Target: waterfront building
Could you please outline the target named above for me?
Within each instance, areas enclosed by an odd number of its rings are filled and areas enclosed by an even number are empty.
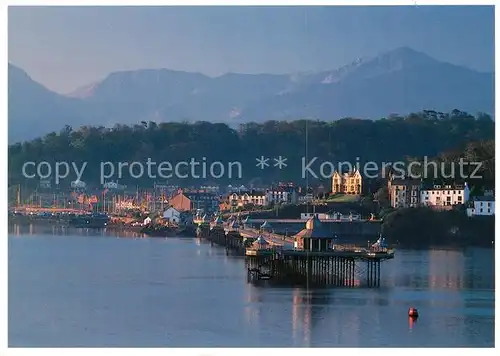
[[[479,197],[476,197],[471,201],[469,206],[467,209],[467,214],[469,217],[478,216],[491,216],[495,215],[495,201],[493,196],[483,196]]]
[[[391,176],[388,181],[388,193],[391,207],[396,208],[402,208],[415,207],[419,206],[420,202],[421,190],[422,184],[421,180],[417,179],[402,179],[394,178],[394,176]]]
[[[170,207],[164,211],[163,216],[164,219],[169,222],[175,223],[179,223],[181,218],[181,215],[179,211],[173,207]]]
[[[428,188],[422,188],[420,196],[420,201],[423,206],[434,207],[450,207],[461,204],[466,204],[469,200],[470,191],[467,183],[463,184],[446,184],[444,185],[436,184]]]
[[[170,205],[180,212],[185,211],[191,211],[200,210],[205,213],[209,213],[214,212],[218,210],[219,202],[218,196],[216,194],[208,192],[186,192],[179,190],[170,200]]]
[[[331,249],[333,242],[333,238],[331,233],[324,226],[319,219],[317,215],[315,215],[306,222],[305,228],[296,235],[295,236],[296,243],[295,244],[295,248],[300,249],[312,251],[326,251]]]

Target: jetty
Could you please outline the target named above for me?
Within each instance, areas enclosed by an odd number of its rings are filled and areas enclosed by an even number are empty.
[[[213,222],[205,221],[198,223],[197,236],[224,247],[228,250],[245,257],[249,281],[253,282],[268,281],[278,283],[308,285],[353,286],[364,285],[372,287],[380,286],[381,262],[395,258],[395,252],[379,241],[371,246],[363,247],[347,244],[337,244],[331,233],[315,215],[305,223],[305,228],[295,235],[289,237],[274,233],[272,224],[267,220],[258,228],[248,226],[248,217],[245,222],[232,217],[225,223],[219,217]]]

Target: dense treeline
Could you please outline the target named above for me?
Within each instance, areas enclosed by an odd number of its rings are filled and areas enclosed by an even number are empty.
[[[427,248],[430,246],[476,246],[491,247],[492,243],[495,239],[495,220],[494,216],[482,216],[470,218],[465,213],[465,208],[448,211],[437,211],[427,208],[407,208],[405,209],[399,209],[388,214],[384,219],[382,227],[382,232],[387,239],[392,243],[399,243],[402,247]]]
[[[243,124],[236,130],[224,124],[203,122],[193,123],[164,123],[144,122],[133,126],[117,125],[113,128],[95,127],[85,127],[75,130],[67,126],[58,133],[51,133],[42,138],[9,146],[9,184],[28,183],[22,176],[21,169],[25,161],[45,161],[52,163],[59,161],[74,162],[79,165],[88,162],[82,179],[91,184],[99,184],[100,162],[146,162],[149,157],[154,162],[168,161],[174,164],[180,161],[188,161],[192,158],[201,162],[204,156],[208,163],[215,161],[227,162],[240,161],[243,167],[241,183],[268,183],[279,180],[293,180],[299,183],[302,178],[302,158],[305,154],[306,139],[308,143],[307,162],[314,157],[319,157],[311,167],[317,173],[321,162],[328,161],[335,165],[340,161],[359,162],[375,161],[379,163],[396,161],[425,156],[436,157],[439,153],[454,149],[465,150],[468,142],[482,140],[494,140],[494,123],[490,116],[483,114],[474,115],[456,110],[449,113],[425,111],[402,117],[394,115],[376,121],[348,118],[331,122],[298,120],[294,121],[269,121],[262,124],[252,123]],[[120,181],[125,184],[151,186],[151,182],[146,174],[142,180],[131,178],[126,169]],[[281,155],[287,158],[287,168],[280,170],[273,166],[273,158]],[[257,167],[255,159],[261,156],[269,158],[270,167],[263,170]],[[222,179],[209,178],[202,183],[233,183],[236,179],[229,179],[226,174]],[[73,173],[62,184],[67,184],[75,177]],[[182,179],[183,183],[193,183],[197,180]],[[31,178],[30,183],[36,184],[37,180]],[[310,183],[314,183],[314,178],[310,177]],[[157,180],[165,180],[158,176]]]

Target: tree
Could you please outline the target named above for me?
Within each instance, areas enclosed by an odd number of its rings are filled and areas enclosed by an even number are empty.
[[[374,200],[378,202],[378,203],[381,208],[385,208],[390,207],[390,202],[389,197],[388,190],[387,186],[382,186],[374,195]]]

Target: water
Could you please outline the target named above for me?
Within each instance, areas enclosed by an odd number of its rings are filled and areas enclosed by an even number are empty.
[[[13,227],[9,236],[9,346],[18,346],[173,347],[374,347],[378,346],[419,347],[433,346],[462,347],[494,347],[494,251],[478,249],[462,251],[398,251],[395,259],[382,264],[382,286],[377,289],[355,288],[312,290],[289,288],[255,287],[247,283],[243,258],[227,256],[223,249],[192,239],[177,239],[117,238],[106,232],[94,233],[82,230],[40,230]],[[419,309],[420,317],[412,326],[406,313],[410,305]]]

